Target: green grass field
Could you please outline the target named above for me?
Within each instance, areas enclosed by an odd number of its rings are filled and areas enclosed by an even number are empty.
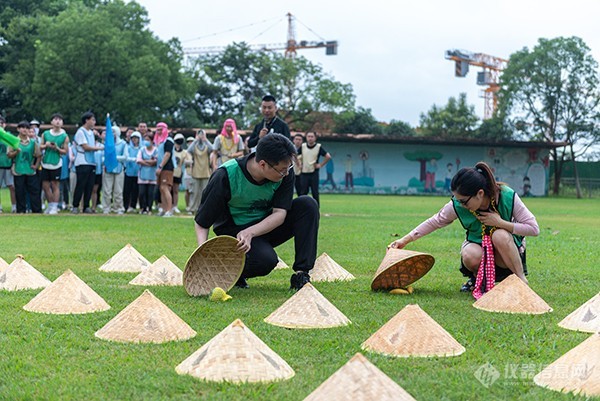
[[[600,260],[600,199],[526,199],[526,203],[539,220],[541,235],[528,241],[529,285],[554,308],[554,312],[538,316],[489,313],[472,308],[472,296],[457,291],[464,280],[458,271],[458,251],[465,235],[458,222],[409,245],[408,249],[429,252],[437,259],[432,271],[414,285],[414,295],[402,296],[370,292],[370,282],[388,243],[437,211],[447,199],[439,197],[378,197],[326,194],[322,199],[318,254],[325,252],[358,278],[350,283],[316,283],[317,289],[354,323],[347,327],[322,330],[289,330],[265,324],[262,320],[293,294],[288,289],[291,270],[277,270],[267,277],[249,280],[250,290],[232,289],[233,299],[226,303],[211,303],[205,298],[190,298],[181,287],[150,287],[151,291],[199,333],[189,341],[160,344],[119,344],[97,339],[93,334],[142,293],[144,288],[127,284],[136,274],[99,273],[98,268],[127,243],[133,244],[150,262],[165,254],[182,269],[195,246],[192,217],[165,219],[143,216],[0,215],[0,256],[10,263],[18,253],[52,281],[70,268],[113,307],[108,311],[84,315],[49,315],[26,312],[21,308],[40,291],[0,292],[0,400],[197,400],[302,400],[361,349],[360,344],[406,305],[415,302],[467,349],[461,356],[441,358],[392,358],[366,352],[367,358],[418,400],[567,400],[584,398],[543,389],[533,384],[533,375],[590,336],[559,328],[556,323],[600,291],[597,264]],[[177,374],[173,368],[232,322],[237,317],[295,369],[296,376],[287,381],[261,385],[213,384]],[[486,389],[474,376],[479,367],[489,363],[500,373],[498,379]],[[278,248],[279,256],[291,266],[294,248],[289,242]]]

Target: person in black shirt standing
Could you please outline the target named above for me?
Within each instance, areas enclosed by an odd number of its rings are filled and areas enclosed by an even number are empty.
[[[278,133],[291,140],[289,126],[277,115],[277,105],[276,100],[272,95],[267,95],[262,98],[261,108],[261,112],[264,118],[263,121],[256,125],[248,140],[248,147],[252,149],[257,146],[259,139],[270,133]]]
[[[310,280],[309,271],[313,268],[316,257],[319,220],[318,206],[315,200],[304,195],[293,199],[294,177],[293,171],[296,149],[290,140],[279,134],[270,134],[259,141],[256,151],[244,157],[230,160],[214,171],[202,196],[201,204],[195,216],[195,228],[198,246],[207,240],[210,226],[217,235],[229,235],[237,238],[239,250],[246,253],[246,260],[241,277],[236,284],[237,287],[248,288],[246,279],[269,274],[279,262],[274,248],[294,237],[295,249],[294,273],[290,280],[290,288],[298,290]]]

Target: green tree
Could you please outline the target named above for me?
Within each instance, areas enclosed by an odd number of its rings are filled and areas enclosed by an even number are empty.
[[[354,96],[351,85],[337,82],[330,76],[324,73],[321,67],[310,62],[303,57],[288,60],[280,54],[268,51],[253,51],[244,42],[231,44],[224,52],[213,56],[201,56],[194,61],[190,69],[190,73],[196,83],[196,92],[194,101],[186,105],[195,111],[198,120],[210,125],[218,125],[227,117],[234,117],[240,127],[249,127],[260,117],[258,110],[262,96],[272,94],[277,98],[281,116],[293,126],[309,127],[318,122],[319,115],[312,112],[336,112],[354,108]]]
[[[30,17],[22,17],[10,25],[11,45],[19,45],[17,32],[23,32],[30,23],[37,27],[28,35],[23,35],[28,44],[33,40],[33,48],[17,60],[3,76],[2,81],[8,91],[16,94],[23,111],[29,115],[44,118],[56,111],[62,112],[68,122],[77,122],[81,113],[89,108],[100,113],[111,112],[117,122],[134,125],[139,119],[154,122],[160,119],[170,120],[179,110],[181,98],[186,96],[190,87],[181,71],[182,49],[176,40],[166,43],[159,40],[147,29],[148,19],[145,9],[135,2],[126,3],[117,0],[104,3],[86,5],[82,2],[73,2],[56,16],[41,16],[32,21]]]
[[[334,117],[335,125],[334,130],[339,133],[364,134],[374,134],[378,135],[383,134],[383,128],[377,121],[373,115],[371,109],[365,108],[359,106],[355,111],[353,110],[347,111],[340,113]]]
[[[415,129],[407,123],[402,121],[396,120],[391,120],[389,124],[384,129],[384,135],[390,135],[407,137],[416,135]]]
[[[479,119],[475,113],[474,106],[467,104],[466,93],[461,93],[458,99],[450,97],[446,106],[440,107],[433,105],[431,109],[426,113],[421,113],[420,120],[421,133],[425,136],[444,137],[473,137],[475,134],[475,129]]]
[[[552,39],[539,39],[537,45],[531,50],[525,48],[511,55],[507,68],[501,77],[501,88],[499,102],[500,109],[510,123],[519,129],[522,135],[526,138],[554,143],[566,143],[567,147],[551,149],[551,157],[555,162],[553,194],[558,194],[562,170],[565,162],[570,161],[574,163],[588,147],[599,139],[598,131],[600,94],[598,88],[598,64],[591,55],[589,47],[579,38],[575,37],[566,38],[561,37]],[[576,169],[577,196],[582,197]]]
[[[424,182],[426,178],[426,163],[431,160],[439,160],[444,156],[439,152],[435,151],[423,150],[416,150],[418,151],[404,153],[405,158],[410,161],[415,161],[420,163],[420,176],[419,181]]]

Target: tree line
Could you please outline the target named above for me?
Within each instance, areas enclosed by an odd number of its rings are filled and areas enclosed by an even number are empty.
[[[420,116],[419,128],[397,119],[383,123],[376,120],[369,108],[356,105],[356,98],[351,83],[342,83],[302,56],[290,59],[271,51],[252,51],[246,43],[233,43],[220,54],[186,58],[179,40],[162,41],[150,30],[147,10],[134,1],[110,0],[5,0],[0,11],[0,112],[12,122],[33,117],[41,119],[59,110],[68,122],[77,122],[83,111],[110,112],[114,119],[125,125],[133,125],[142,120],[151,124],[162,120],[175,127],[219,127],[225,117],[235,118],[241,128],[249,128],[256,122],[260,100],[265,93],[277,94],[281,115],[295,131],[315,130],[343,133],[497,140],[533,140],[566,144],[552,151],[552,160],[556,162],[554,192],[557,193],[563,164],[578,159],[599,139],[600,104],[598,66],[586,44],[579,37],[540,39],[532,49],[524,48],[511,55],[507,68],[501,76],[498,109],[493,119],[481,121],[463,94],[450,98],[446,105],[434,105]]]

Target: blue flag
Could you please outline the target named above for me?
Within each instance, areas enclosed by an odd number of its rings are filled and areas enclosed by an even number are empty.
[[[106,125],[106,134],[104,152],[104,159],[105,167],[107,172],[112,172],[118,165],[116,153],[114,136],[111,121],[110,116],[111,115],[107,114]]]

